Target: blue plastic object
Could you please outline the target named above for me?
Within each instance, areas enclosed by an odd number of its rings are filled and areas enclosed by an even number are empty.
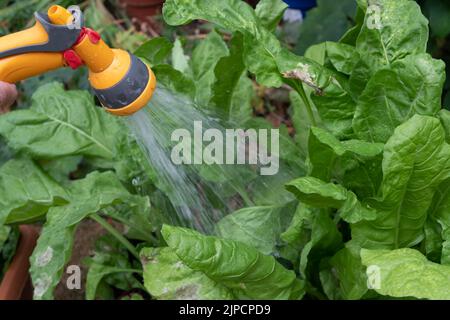
[[[301,12],[305,12],[310,9],[316,6],[317,5],[316,0],[283,0],[285,3],[289,5],[289,8],[293,9],[297,9],[303,11]]]

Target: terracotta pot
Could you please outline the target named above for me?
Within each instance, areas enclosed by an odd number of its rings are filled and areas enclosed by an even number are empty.
[[[145,21],[148,17],[161,14],[161,11],[164,0],[119,0],[124,7],[127,13],[130,18],[136,18],[141,21]]]
[[[32,295],[33,291],[28,271],[30,266],[29,259],[37,242],[38,232],[35,227],[27,225],[20,225],[20,234],[21,232],[19,243],[14,257],[7,271],[6,272],[0,285],[0,300],[25,300],[32,299]]]

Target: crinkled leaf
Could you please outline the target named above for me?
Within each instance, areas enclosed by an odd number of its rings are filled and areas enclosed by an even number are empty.
[[[445,141],[445,133],[438,119],[432,117],[415,115],[409,120],[398,127],[386,144],[384,149],[383,170],[383,179],[380,188],[380,197],[370,205],[378,210],[378,218],[373,221],[363,221],[352,226],[352,236],[364,248],[383,248],[392,249],[413,246],[419,243],[424,238],[423,229],[427,217],[427,213],[439,184],[448,177],[450,166],[450,147]]]
[[[415,114],[428,115],[435,115],[441,107],[441,98],[445,77],[445,65],[442,61],[433,59],[427,54],[409,56],[392,64],[391,69],[385,69],[378,72],[371,78],[358,101],[353,123],[354,130],[358,137],[367,141],[384,142],[391,136],[395,128]]]
[[[233,115],[232,104],[233,98],[233,94],[241,78],[245,71],[245,67],[242,54],[243,46],[243,38],[241,34],[237,33],[231,41],[230,54],[219,59],[214,69],[214,77],[215,81],[212,88],[212,95],[211,102],[216,108],[218,113],[223,115],[223,119],[230,119]]]
[[[221,36],[214,30],[193,50],[191,61],[190,62],[195,83],[197,88],[196,101],[201,105],[207,106],[213,94],[213,86],[216,81],[220,81],[223,76],[228,76],[225,74],[219,74],[215,75],[215,71],[216,66],[221,59],[223,57],[227,56],[229,52],[227,46]]]
[[[205,236],[192,230],[164,225],[162,231],[163,236],[169,246],[183,262],[193,270],[202,272],[210,278],[230,289],[235,297],[239,299],[245,298],[249,299],[300,299],[304,293],[303,283],[296,278],[295,273],[286,269],[277,262],[273,257],[264,255],[255,249],[245,244],[231,240],[227,240],[209,236]]]
[[[164,63],[171,52],[174,45],[167,39],[163,37],[156,37],[146,42],[139,47],[134,53],[137,56],[146,59],[150,64],[152,66],[158,65]]]
[[[298,93],[292,90],[289,95],[291,104],[292,114],[291,116],[294,128],[295,128],[295,140],[299,146],[299,158],[304,161],[305,161],[308,155],[308,140],[310,129],[312,125],[311,121],[309,118],[308,112],[306,106]]]
[[[351,28],[346,31],[345,33],[339,40],[340,43],[347,44],[353,46],[355,46],[359,34],[361,30],[362,26],[364,22],[365,13],[367,5],[364,0],[357,0],[357,8],[355,17],[352,19],[355,21],[355,25]]]
[[[445,109],[441,109],[438,113],[438,118],[439,118],[444,129],[445,131],[447,144],[448,143],[450,142],[450,111],[449,111]]]
[[[359,54],[354,47],[346,44],[333,42],[326,42],[326,55],[330,60],[331,63],[336,70],[347,75],[350,75],[352,71],[355,67],[355,65],[359,59]]]
[[[322,259],[333,256],[343,246],[341,233],[337,229],[336,225],[329,215],[325,210],[321,209],[322,210],[315,210],[309,222],[310,224],[311,234],[310,239],[301,251],[300,262],[300,272],[303,277],[312,281],[314,281],[312,273],[319,268],[320,263]]]
[[[449,264],[444,262],[446,261],[441,261],[443,243],[442,234],[443,236],[442,228],[438,221],[433,217],[429,214],[429,215],[425,223],[424,228],[424,241],[422,242],[425,254],[428,260],[438,263]],[[439,192],[437,192],[435,198],[435,199],[439,201],[438,197]]]
[[[150,207],[151,207],[150,202],[148,197],[134,197],[133,201],[125,203],[118,204],[104,210],[105,214],[123,223],[126,227],[126,236],[131,239],[136,239],[152,243],[151,232],[155,231],[152,225]]]
[[[82,159],[82,156],[70,156],[48,160],[43,160],[39,162],[44,171],[46,171],[54,180],[63,185],[64,185],[70,182],[70,174],[77,169]]]
[[[354,140],[339,141],[330,133],[323,129],[314,127],[311,130],[309,138],[309,175],[325,181],[329,181],[333,179],[363,198],[370,197],[376,194],[382,177],[381,168],[381,161],[383,149],[383,145],[379,143],[372,143],[359,140]]]
[[[34,93],[32,106],[28,109],[14,111],[0,116],[0,132],[8,141],[9,146],[16,150],[25,152],[39,158],[50,158],[73,155],[80,155],[112,159],[115,153],[115,143],[117,138],[123,131],[118,124],[118,119],[95,106],[93,98],[88,92],[80,91],[65,91],[61,83],[51,83],[41,87]]]
[[[31,221],[44,215],[53,206],[66,204],[69,196],[63,188],[51,178],[31,160],[25,159],[13,159],[4,164],[0,169],[0,183],[2,194],[0,201],[0,226],[4,223],[15,223]]]
[[[426,244],[427,254],[439,255],[439,261],[443,264],[450,265],[450,181],[448,179],[439,185],[432,203],[431,209],[430,207],[427,227],[424,234],[428,235]]]
[[[349,244],[346,247],[337,252],[328,262],[329,268],[320,271],[320,278],[325,290],[327,287],[324,282],[335,282],[336,284],[333,288],[336,292],[325,291],[330,299],[334,299],[357,300],[362,298],[368,290],[367,279],[364,266],[362,264],[360,256],[360,248]]]
[[[230,116],[230,122],[236,124],[240,126],[248,122],[253,116],[252,101],[256,95],[253,85],[253,81],[247,76],[247,72],[244,72],[238,81],[236,85],[232,94],[231,103],[229,112]]]
[[[379,286],[374,288],[378,293],[395,297],[415,297],[421,299],[429,299],[450,300],[450,266],[441,265],[428,261],[418,250],[406,248],[391,251],[387,250],[370,250],[362,249],[361,254],[362,262],[365,266],[374,270],[374,274],[368,272],[367,277],[379,277],[379,281],[375,281]]]
[[[275,206],[253,207],[244,208],[236,211],[220,220],[216,225],[217,234],[223,238],[238,241],[253,246],[261,252],[268,255],[276,252],[276,247],[280,242],[280,234],[285,230],[293,215],[295,207],[291,205],[285,206]]]
[[[164,3],[163,12],[164,18],[167,23],[171,25],[182,25],[196,19],[201,19],[211,21],[233,31],[237,28],[253,28],[257,20],[253,9],[247,4],[238,0],[234,0],[216,1],[212,2],[207,0],[194,0],[190,1],[178,0],[169,0]]]
[[[269,30],[274,30],[282,17],[285,10],[288,6],[287,4],[280,0],[260,0],[255,8],[255,12],[257,16],[260,20],[263,25]]]
[[[226,300],[235,298],[231,290],[225,286],[211,279],[201,271],[195,271],[185,264],[175,253],[173,249],[169,248],[143,248],[140,254],[144,270],[144,284],[148,292],[154,297],[161,300]]]
[[[419,6],[413,1],[409,0],[392,1],[388,0],[382,0],[375,3],[369,3],[365,1],[358,6],[365,12],[364,22],[361,24],[361,28],[356,41],[356,48],[362,58],[356,64],[350,78],[350,86],[352,94],[356,99],[361,94],[365,87],[368,80],[378,71],[386,67],[390,67],[393,62],[404,58],[408,55],[425,53],[427,45],[428,35],[428,20],[421,14]]]
[[[342,186],[331,183],[326,183],[319,179],[312,177],[305,177],[303,178],[299,178],[286,184],[286,188],[294,194],[299,200],[308,205],[319,208],[330,208],[339,209],[340,217],[351,224],[362,220],[374,220],[377,214],[375,210],[366,204],[360,202],[354,193],[345,189]]]
[[[303,82],[314,90],[311,98],[319,113],[323,125],[336,136],[340,138],[348,137],[352,135],[352,129],[351,125],[356,104],[346,89],[347,81],[331,70],[308,58],[297,56],[287,50],[283,50],[278,53],[277,61],[279,70],[283,75],[286,83],[295,88],[299,81]]]
[[[330,179],[337,171],[337,166],[341,166],[340,171],[344,171],[351,165],[347,162],[356,161],[363,162],[368,159],[374,158],[381,154],[384,146],[380,143],[372,143],[359,140],[354,140],[340,141],[327,131],[313,126],[311,129],[309,140],[309,151],[310,175],[326,181]]]
[[[428,21],[422,14],[419,6],[415,1],[407,0],[378,0],[375,4],[371,4],[366,12],[365,19],[358,37],[356,44],[356,48],[360,54],[374,72],[386,66],[411,54],[426,53],[428,37]]]
[[[306,226],[308,221],[312,220],[313,211],[312,208],[300,202],[297,206],[296,210],[288,228],[280,235],[281,239],[292,246],[301,246],[305,244],[309,241],[309,233],[304,229]]]
[[[181,72],[175,69],[171,66],[167,64],[162,64],[154,67],[153,70],[158,81],[160,83],[166,88],[174,92],[194,99],[196,92],[196,88],[195,84],[192,79],[187,76]]]

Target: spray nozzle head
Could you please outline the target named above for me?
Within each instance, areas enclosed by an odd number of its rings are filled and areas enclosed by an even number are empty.
[[[152,71],[147,65],[134,55],[120,49],[111,49],[101,38],[100,34],[91,29],[83,27],[79,35],[77,40],[70,50],[72,55],[74,53],[89,69],[89,80],[93,89],[103,106],[111,113],[117,115],[129,115],[134,113],[146,105],[151,98],[156,86],[156,78]],[[54,24],[59,25],[70,25],[74,19],[72,12],[58,5],[52,5],[47,12],[50,21]]]

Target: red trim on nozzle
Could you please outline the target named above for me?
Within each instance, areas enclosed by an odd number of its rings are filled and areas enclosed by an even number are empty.
[[[88,36],[90,41],[95,44],[99,42],[101,38],[100,34],[94,30],[89,28],[83,27],[79,35],[77,40],[74,45],[74,46],[78,44],[87,36]]]
[[[83,61],[82,60],[77,54],[74,50],[70,49],[68,50],[66,50],[63,54],[64,59],[69,66],[73,69],[76,69],[82,65],[83,65]]]

